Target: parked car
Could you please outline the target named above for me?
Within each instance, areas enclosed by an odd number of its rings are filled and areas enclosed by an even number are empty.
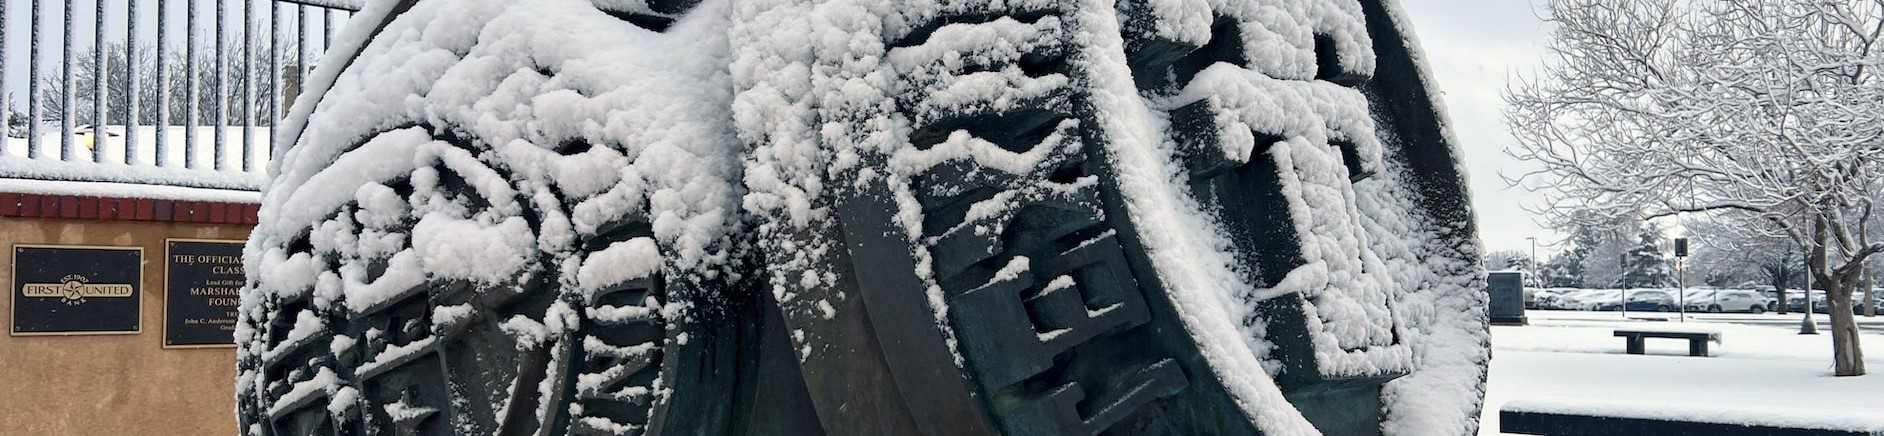
[[[1865,306],[1862,291],[1855,291],[1852,297],[1852,306],[1854,315],[1863,315]],[[1875,303],[1875,313],[1884,314],[1884,296],[1880,296]]]
[[[1566,309],[1581,310],[1590,310],[1585,306],[1592,300],[1600,297],[1605,294],[1605,290],[1597,289],[1585,289],[1577,291],[1571,295]]]
[[[1709,301],[1716,297],[1713,296],[1722,290],[1715,288],[1702,288],[1698,289],[1687,289],[1681,292],[1681,297],[1674,300],[1677,306],[1686,305],[1690,305],[1700,301]]]
[[[1622,298],[1614,289],[1583,289],[1583,291],[1578,291],[1567,298],[1566,302],[1568,310],[1615,310],[1623,307],[1618,304]]]
[[[1627,305],[1628,310],[1637,311],[1657,311],[1664,312],[1673,311],[1677,305],[1671,292],[1659,290],[1642,290],[1630,292]]]
[[[1584,310],[1583,306],[1583,299],[1587,295],[1593,295],[1592,290],[1584,289],[1572,289],[1558,293],[1541,303],[1542,307],[1549,309],[1564,310]]]
[[[1612,289],[1599,289],[1588,291],[1579,295],[1576,302],[1578,310],[1595,311],[1612,311],[1621,309],[1621,291]]]
[[[1829,302],[1827,292],[1820,290],[1815,290],[1812,295],[1812,311],[1815,313],[1829,313]],[[1861,309],[1863,303],[1854,303],[1852,307]]]
[[[1720,290],[1706,292],[1696,295],[1690,295],[1686,306],[1688,311],[1701,312],[1740,312],[1763,313],[1768,305],[1766,297],[1753,290]]]
[[[1812,311],[1815,313],[1829,313],[1829,307],[1827,295],[1821,291],[1814,291],[1812,301],[1813,306]],[[1855,291],[1851,297],[1851,306],[1854,314],[1863,314],[1864,306],[1863,296],[1861,291]],[[1792,303],[1788,310],[1799,311],[1804,309],[1800,307],[1803,300],[1797,295],[1793,295],[1791,299]],[[1876,303],[1877,313],[1884,313],[1884,297],[1880,297]]]
[[[1780,291],[1775,290],[1774,286],[1768,285],[1758,285],[1749,287],[1759,293],[1763,298],[1765,302],[1764,307],[1768,310],[1778,310],[1780,300]]]
[[[1805,291],[1797,290],[1787,290],[1787,310],[1793,312],[1801,312],[1806,310],[1806,295]],[[1822,311],[1823,303],[1823,292],[1816,290],[1811,291],[1812,301],[1812,306],[1815,312]]]
[[[1864,314],[1864,305],[1863,296],[1861,291],[1855,291],[1851,297],[1851,307],[1854,314]],[[1829,307],[1826,297],[1822,295],[1815,295],[1814,302],[1815,306],[1814,313],[1829,313]],[[1884,297],[1877,302],[1877,313],[1884,313]]]
[[[1533,309],[1554,309],[1559,310],[1572,308],[1563,306],[1563,300],[1568,296],[1582,290],[1574,288],[1546,288],[1536,290],[1533,300],[1526,302]]]
[[[1727,290],[1709,286],[1701,286],[1699,287],[1687,288],[1685,292],[1688,298],[1691,300],[1701,297],[1710,296],[1716,293]]]

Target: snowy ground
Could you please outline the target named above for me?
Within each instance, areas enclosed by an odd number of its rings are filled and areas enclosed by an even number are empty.
[[[1884,432],[1884,317],[1861,319],[1862,343],[1871,375],[1856,377],[1832,377],[1829,321],[1825,314],[1815,315],[1823,334],[1812,336],[1797,335],[1800,314],[1697,314],[1680,323],[1678,314],[1631,312],[1627,319],[1617,312],[1533,311],[1526,313],[1532,325],[1520,327],[1492,327],[1493,355],[1480,435],[1498,435],[1498,410],[1510,401],[1546,402],[1679,416],[1709,416],[1737,421],[1823,423]],[[1686,340],[1650,338],[1646,343],[1646,355],[1625,355],[1623,338],[1612,337],[1613,329],[1628,326],[1718,330],[1723,341],[1712,346],[1713,357],[1688,357]]]

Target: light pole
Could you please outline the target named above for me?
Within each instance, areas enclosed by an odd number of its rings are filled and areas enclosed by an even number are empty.
[[[1536,237],[1525,237],[1531,243],[1531,254],[1527,263],[1527,270],[1533,274],[1533,287],[1541,287],[1541,268],[1538,268],[1538,260],[1536,254]]]
[[[1622,280],[1618,281],[1622,288],[1621,291],[1621,299],[1620,310],[1623,318],[1627,320],[1627,309],[1629,284],[1627,280],[1627,252],[1619,253],[1618,262],[1619,268],[1624,271]]]
[[[1677,304],[1679,307],[1680,322],[1685,323],[1686,316],[1685,291],[1685,259],[1688,254],[1688,242],[1687,238],[1676,238],[1674,242],[1675,247],[1676,264],[1676,268],[1678,275],[1678,300]]]
[[[1812,284],[1812,267],[1810,263],[1810,249],[1803,249],[1805,264],[1804,277],[1805,281],[1802,317],[1799,334],[1804,335],[1814,335],[1819,334],[1817,330],[1815,321],[1812,318],[1812,300],[1811,296]]]

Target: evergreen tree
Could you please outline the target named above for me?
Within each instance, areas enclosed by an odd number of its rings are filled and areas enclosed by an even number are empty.
[[[1503,251],[1496,251],[1485,254],[1483,259],[1486,269],[1492,271],[1503,271],[1507,270],[1526,271],[1531,271],[1529,256],[1523,252],[1515,250],[1505,250]]]
[[[8,114],[4,127],[6,137],[17,138],[24,138],[28,136],[30,127],[27,113],[14,101],[12,93],[2,93],[0,99],[4,103],[2,109]]]
[[[1673,282],[1670,265],[1663,252],[1664,238],[1660,227],[1651,223],[1641,226],[1637,239],[1637,243],[1624,254],[1622,279],[1620,284],[1629,288],[1649,288],[1670,286]]]
[[[1542,265],[1541,272],[1548,286],[1557,287],[1584,287],[1586,283],[1584,263],[1602,242],[1596,230],[1588,227],[1577,227],[1567,241],[1569,247]]]
[[[1582,259],[1587,255],[1566,251],[1557,255],[1541,265],[1540,273],[1548,287],[1582,287],[1581,270]]]
[[[1541,266],[1540,272],[1551,287],[1578,287],[1589,288],[1618,286],[1622,279],[1625,253],[1635,245],[1634,236],[1628,229],[1640,228],[1641,221],[1624,221],[1615,222],[1573,221],[1557,229],[1568,236],[1562,243],[1568,246]]]

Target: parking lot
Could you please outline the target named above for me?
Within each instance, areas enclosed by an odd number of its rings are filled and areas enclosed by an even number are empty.
[[[1625,315],[1618,311],[1527,310],[1527,315],[1534,319],[1544,319],[1553,320],[1618,321],[1625,320],[1684,322],[1679,312],[1653,312],[1631,311]],[[1696,323],[1727,323],[1778,328],[1796,331],[1801,323],[1802,314],[1796,312],[1784,314],[1768,312],[1759,314],[1747,313],[1687,313],[1685,322]],[[1884,334],[1884,314],[1874,317],[1855,316],[1855,320],[1860,330],[1865,332]],[[1822,330],[1830,326],[1830,315],[1822,313],[1815,313],[1811,316]]]
[[[1557,310],[1529,310],[1530,326],[1492,326],[1492,358],[1480,435],[1499,435],[1497,410],[1510,401],[1549,401],[1629,409],[1653,415],[1747,422],[1802,423],[1884,431],[1884,393],[1884,375],[1831,377],[1831,335],[1797,335],[1800,314],[1690,314],[1684,321],[1678,313],[1577,311]],[[1714,346],[1709,357],[1690,357],[1684,340],[1648,340],[1644,356],[1625,354],[1624,341],[1611,333],[1618,328],[1643,329],[1704,330],[1719,331],[1723,340]],[[1859,318],[1867,364],[1876,369],[1884,366],[1884,317]],[[1814,314],[1822,330],[1829,321],[1825,314]]]

